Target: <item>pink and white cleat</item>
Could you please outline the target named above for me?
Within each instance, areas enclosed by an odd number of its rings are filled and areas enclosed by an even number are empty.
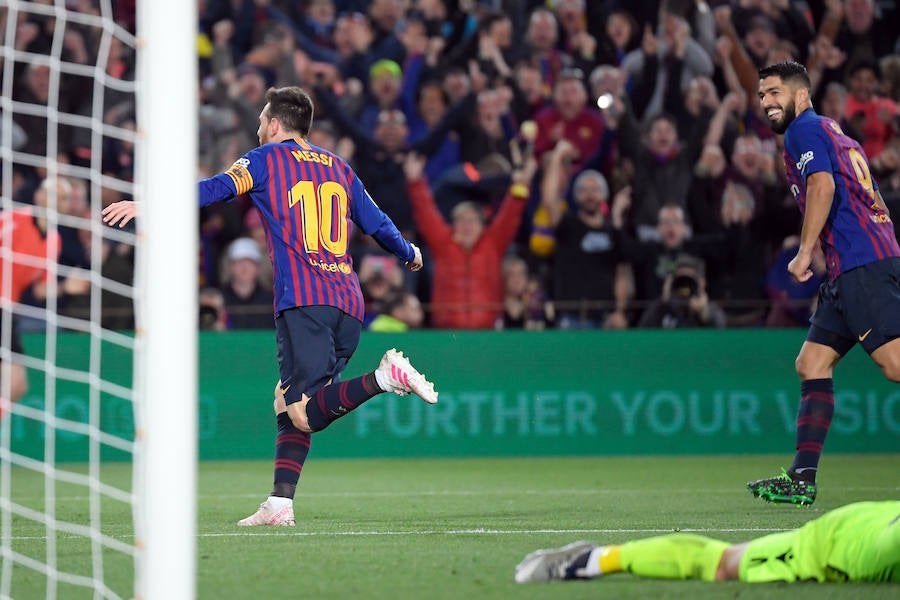
[[[438,400],[438,393],[434,389],[434,384],[425,379],[424,375],[416,370],[402,353],[393,348],[383,355],[379,366],[375,373],[378,384],[385,391],[394,393],[402,396],[410,393],[414,393],[421,397],[426,403],[435,404]]]
[[[295,526],[294,512],[292,505],[288,505],[279,510],[275,510],[267,499],[260,505],[258,510],[253,514],[237,522],[237,526]]]

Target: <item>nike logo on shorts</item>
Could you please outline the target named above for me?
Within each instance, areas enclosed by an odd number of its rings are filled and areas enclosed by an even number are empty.
[[[873,328],[869,328],[866,332],[861,335],[858,336],[858,340],[859,342],[863,342],[868,336],[871,332]]]

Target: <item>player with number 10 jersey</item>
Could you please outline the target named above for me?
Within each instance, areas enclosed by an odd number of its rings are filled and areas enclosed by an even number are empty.
[[[232,165],[229,171],[199,182],[200,206],[248,194],[263,217],[275,282],[275,313],[298,306],[330,305],[362,321],[364,314],[363,300],[348,248],[351,232],[350,219],[383,247],[406,262],[414,260],[414,250],[383,211],[377,206],[353,171],[344,160],[328,151],[310,144],[303,138],[263,145],[250,151]]]
[[[353,223],[416,271],[423,267],[421,252],[402,236],[390,218],[376,205],[350,167],[339,157],[308,142],[314,108],[310,95],[299,87],[269,88],[259,119],[259,147],[242,156],[229,170],[199,183],[200,206],[248,194],[262,216],[274,273],[275,325],[280,379],[275,388],[273,406],[278,427],[272,492],[255,513],[237,522],[239,526],[294,525],[293,498],[311,443],[311,436],[384,391],[404,395],[415,393],[430,404],[438,402],[434,386],[395,348],[385,352],[376,370],[343,382],[339,377],[358,346],[364,313],[363,298],[348,248]]]

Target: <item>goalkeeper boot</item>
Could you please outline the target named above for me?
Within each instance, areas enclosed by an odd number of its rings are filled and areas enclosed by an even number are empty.
[[[817,490],[815,483],[801,478],[795,473],[783,470],[780,476],[749,482],[747,487],[754,497],[758,497],[768,502],[797,504],[798,505],[811,505],[815,501]]]
[[[412,393],[416,394],[429,404],[435,404],[438,400],[438,392],[435,391],[433,383],[426,380],[425,376],[414,368],[403,354],[392,348],[385,353],[375,374],[378,385],[385,391],[394,393],[402,396]]]
[[[237,522],[237,526],[295,526],[293,505],[289,504],[282,508],[276,509],[268,499],[260,505],[258,510],[253,514]]]
[[[528,555],[516,566],[514,578],[517,583],[543,582],[561,580],[584,579],[590,578],[584,572],[590,553],[599,546],[593,543],[584,541],[579,541],[560,548],[538,550]]]

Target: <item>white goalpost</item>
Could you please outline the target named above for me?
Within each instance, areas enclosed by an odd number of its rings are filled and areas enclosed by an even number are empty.
[[[196,192],[197,162],[197,87],[196,30],[197,9],[195,0],[144,0],[138,2],[139,66],[138,114],[143,134],[144,157],[140,162],[144,242],[138,244],[139,288],[146,295],[138,310],[139,336],[144,338],[142,368],[138,368],[145,420],[141,431],[142,445],[138,478],[143,484],[143,509],[137,517],[137,532],[143,543],[136,589],[146,599],[191,598],[195,593],[197,422],[197,253],[198,217]]]
[[[113,0],[0,0],[2,67],[0,106],[0,529],[0,598],[192,598],[196,596],[197,340],[197,119],[196,0],[137,0],[136,33],[117,21]],[[105,202],[132,197],[140,208],[134,229],[105,227],[99,215]],[[129,177],[106,166],[129,152],[134,165]],[[85,248],[84,264],[73,264],[67,252],[74,237]],[[23,245],[31,228],[44,231],[40,253]],[[16,399],[16,371],[25,368],[29,391]],[[42,291],[31,297],[19,291],[26,272]],[[120,69],[121,47],[135,58],[131,76]],[[134,331],[110,317],[133,309]],[[133,258],[133,268],[124,277],[121,266]],[[17,347],[18,330],[23,333],[24,348]],[[128,118],[110,117],[122,109]]]

